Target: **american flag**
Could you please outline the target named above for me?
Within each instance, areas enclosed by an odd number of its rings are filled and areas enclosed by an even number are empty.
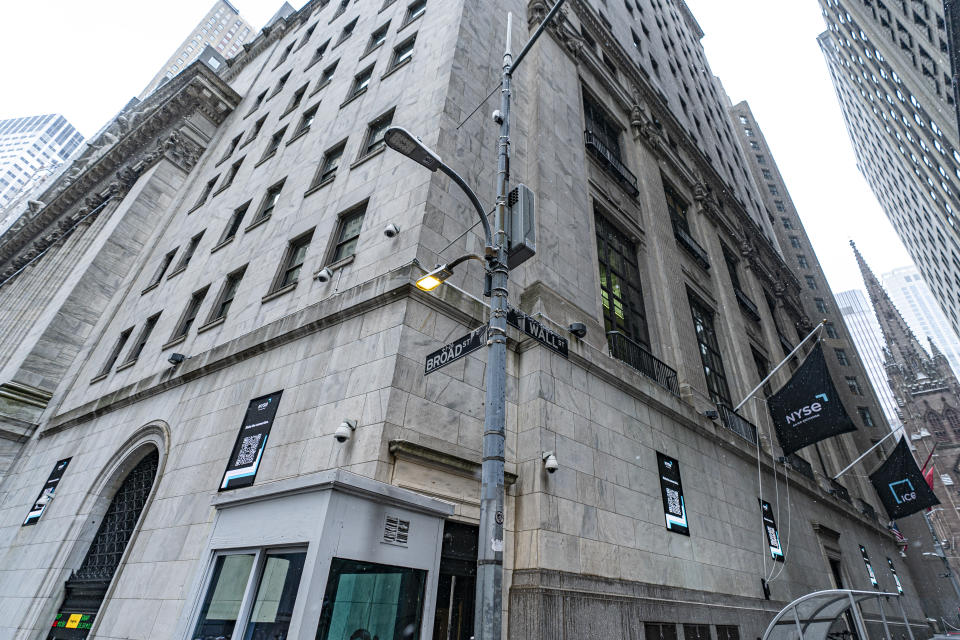
[[[896,538],[898,544],[902,545],[902,551],[906,551],[907,547],[907,539],[900,530],[897,525],[895,521],[891,521],[888,525],[888,528],[893,534]]]

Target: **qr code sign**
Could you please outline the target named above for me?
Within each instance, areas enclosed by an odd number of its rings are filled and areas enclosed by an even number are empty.
[[[766,527],[770,546],[777,547],[779,546],[779,540],[778,542],[776,531],[772,527],[768,526]]]
[[[669,512],[677,516],[682,516],[683,513],[681,508],[679,492],[670,488],[666,488],[667,502],[667,507]]]
[[[235,466],[242,466],[250,464],[256,459],[257,453],[263,434],[257,434],[255,435],[247,436],[243,438],[240,449],[235,462]]]

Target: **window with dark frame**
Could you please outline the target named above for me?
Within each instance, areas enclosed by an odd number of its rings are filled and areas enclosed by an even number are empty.
[[[391,125],[394,112],[392,108],[390,111],[371,122],[368,126],[367,134],[361,158],[371,154],[384,146],[384,135],[386,131]]]
[[[160,313],[157,313],[147,319],[127,357],[124,364],[128,364],[137,360],[142,352],[148,340],[160,317]]]
[[[346,141],[343,141],[325,152],[312,186],[315,187],[326,183],[334,178],[338,169],[345,150]]]
[[[801,248],[801,244],[798,236],[789,236],[790,243],[792,248]]]
[[[311,66],[322,59],[328,48],[330,43],[329,39],[323,43],[316,48],[314,52],[313,56],[308,66]]]
[[[305,94],[306,94],[309,83],[306,83],[297,89],[291,99],[290,103],[285,111],[287,113],[297,108],[300,104]]]
[[[755,349],[751,346],[751,351],[757,373],[758,373],[758,381],[763,380],[770,374],[770,366],[767,359]],[[763,392],[765,396],[772,395],[772,389],[769,380],[763,384]]]
[[[247,265],[244,266],[228,274],[219,294],[212,308],[207,323],[213,322],[226,316],[233,301],[246,270]]]
[[[283,89],[291,74],[291,72],[289,71],[280,77],[273,91],[270,96],[270,98],[280,93]]]
[[[205,231],[201,231],[200,233],[191,238],[181,258],[176,267],[175,271],[179,271],[187,267],[201,240]]]
[[[664,190],[667,207],[672,223],[689,236],[692,236],[690,230],[687,216],[688,206],[687,202],[680,197],[673,188],[665,183]]]
[[[849,361],[846,354],[844,349],[838,348],[834,349],[837,360],[840,365],[847,366],[849,365]]]
[[[265,99],[268,92],[268,90],[265,90],[257,96],[253,105],[247,114],[248,116],[256,111],[261,105]]]
[[[284,179],[268,188],[254,222],[260,221],[269,217],[275,208],[285,181]]]
[[[219,161],[219,162],[223,162],[229,158],[234,152],[237,148],[242,140],[243,135],[242,133],[232,139],[225,152]]]
[[[367,203],[365,202],[360,205],[342,214],[339,219],[336,236],[336,243],[331,253],[331,257],[328,262],[332,264],[354,255],[358,241],[366,211]]]
[[[317,26],[317,23],[314,24],[307,28],[298,48],[305,46],[312,36]]]
[[[838,334],[835,327],[832,323],[829,322],[824,325],[826,334],[828,338],[834,339],[838,339]]]
[[[261,161],[265,160],[275,154],[279,148],[286,131],[287,127],[283,127],[272,135],[261,159]]]
[[[742,290],[741,284],[738,271],[739,259],[734,255],[733,251],[723,244],[721,246],[726,266],[731,279],[731,282],[735,290]]]
[[[198,314],[203,301],[210,286],[206,286],[201,289],[193,293],[169,341],[177,339],[186,335],[193,324]]]
[[[869,427],[875,427],[876,425],[873,420],[872,415],[868,407],[859,406],[857,409],[862,422],[864,426]]]
[[[618,331],[645,348],[650,348],[648,323],[646,319],[636,245],[628,236],[611,223],[595,203],[594,207],[601,302],[605,331]]]
[[[617,162],[623,164],[621,159],[620,138],[621,129],[608,115],[607,113],[593,97],[584,90],[583,98],[585,129]]]
[[[809,268],[809,264],[807,259],[804,254],[797,254],[797,258],[798,266],[804,269]]]
[[[353,20],[345,25],[339,37],[335,46],[339,46],[341,44],[351,36],[357,24],[358,18],[354,18]]]
[[[416,33],[415,35],[400,43],[394,48],[391,63],[389,69],[391,70],[396,68],[403,64],[412,58],[416,39]]]
[[[726,378],[719,342],[714,325],[714,312],[688,291],[688,297],[694,323],[694,326],[709,394],[714,402],[732,408],[729,389]]]
[[[389,26],[389,22],[386,23],[372,33],[368,42],[367,47],[363,55],[366,55],[379,47],[385,42],[387,35]]]
[[[339,60],[335,60],[332,64],[325,68],[317,85],[315,92],[330,83],[338,66]]]
[[[223,184],[220,188],[221,190],[226,188],[230,186],[233,182],[245,158],[241,158],[233,163],[224,178]]]
[[[815,298],[815,304],[818,312],[823,313],[828,313],[828,308],[826,303],[823,298]]]
[[[374,64],[355,75],[352,87],[349,95],[348,100],[361,94],[366,90],[373,75]]]
[[[740,640],[739,627],[735,625],[716,625],[715,628],[717,636],[717,640]]]
[[[173,260],[178,250],[178,247],[165,254],[161,260],[148,286],[154,285],[160,282],[173,261]]]
[[[709,625],[701,624],[683,624],[683,630],[684,640],[711,640],[710,627]]]
[[[284,48],[279,59],[273,68],[275,68],[284,63],[288,58],[294,47],[295,42],[291,42],[288,46]]]
[[[384,0],[383,4],[381,7],[380,12],[381,12],[396,2],[396,0]]]
[[[196,209],[205,203],[208,198],[213,191],[220,176],[218,173],[216,176],[207,182],[192,209]]]
[[[805,280],[807,285],[810,290],[817,290],[818,286],[816,280],[814,276],[806,275]]]
[[[290,241],[280,270],[275,280],[275,285],[270,292],[274,292],[297,283],[304,263],[308,247],[312,239],[313,229]]]
[[[781,217],[782,224],[784,229],[789,229],[787,230],[793,229],[793,226],[791,220],[787,217]]]
[[[268,116],[264,116],[255,122],[246,143],[250,142],[257,138]]]
[[[645,640],[677,640],[677,634],[676,625],[672,623],[660,623],[646,622],[644,624]]]
[[[319,105],[315,105],[304,112],[298,124],[294,134],[294,137],[304,134],[310,129],[315,119]]]
[[[846,376],[845,378],[847,386],[851,392],[856,395],[863,395],[863,393],[858,380],[856,376]]]
[[[424,14],[426,8],[427,0],[417,0],[409,5],[408,5],[403,24],[404,26],[410,23]]]
[[[131,335],[134,327],[131,327],[121,332],[108,357],[101,368],[96,377],[100,377],[108,374],[115,364],[119,356]]]
[[[217,245],[222,244],[231,240],[235,237],[249,208],[251,201],[247,202],[236,208],[231,215],[231,217]]]

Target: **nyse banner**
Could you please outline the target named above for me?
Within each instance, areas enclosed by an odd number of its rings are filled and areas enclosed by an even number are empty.
[[[762,512],[762,516],[768,547],[773,559],[780,562],[784,562],[784,554],[781,545],[778,531],[772,508],[769,502],[760,499],[760,504]]]
[[[774,423],[777,437],[785,455],[832,436],[857,430],[839,399],[828,370],[821,345],[819,341],[787,383],[775,394],[769,397],[768,404]]]
[[[22,526],[34,525],[38,522],[47,507],[54,496],[55,491],[71,459],[70,457],[57,462],[54,467],[36,500],[26,518]]]
[[[671,531],[685,535],[689,535],[687,515],[684,499],[679,466],[676,460],[657,451],[658,469],[660,480],[666,528]]]
[[[221,483],[219,490],[233,489],[253,484],[277,410],[282,390],[250,401],[239,433]]]
[[[896,519],[912,514],[939,503],[920,471],[905,439],[902,438],[890,456],[876,471],[869,476],[890,518]]]
[[[904,592],[900,580],[898,576],[892,560],[890,557],[887,557],[887,561],[892,575],[894,579],[897,589],[898,593],[902,595]]]
[[[866,550],[864,546],[860,544],[859,548],[861,552],[863,560],[865,564],[869,578],[873,587],[879,589],[879,585],[874,571],[871,564]]]

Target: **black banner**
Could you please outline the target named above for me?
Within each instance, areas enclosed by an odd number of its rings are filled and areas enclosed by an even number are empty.
[[[219,489],[220,491],[252,485],[254,481],[277,410],[282,390],[251,400],[250,402]]]
[[[657,451],[658,467],[666,526],[667,530],[690,536],[678,461]]]
[[[902,595],[904,592],[902,585],[898,576],[892,560],[890,557],[887,557],[887,561],[892,575],[894,579],[897,589],[898,593]]]
[[[784,555],[779,536],[772,508],[769,502],[759,499],[761,508],[766,540],[772,557],[775,561],[784,562]]]
[[[890,518],[897,519],[917,512],[940,503],[924,479],[910,450],[905,438],[902,438],[890,456],[880,467],[869,476]]]
[[[768,404],[779,442],[786,456],[807,446],[833,436],[856,430],[856,426],[850,418],[841,402],[829,373],[820,342],[819,341],[788,382],[776,393],[768,398]]]
[[[866,567],[869,578],[873,587],[879,590],[879,585],[874,571],[871,564],[866,550],[863,545],[859,545],[862,557]]]
[[[23,523],[22,526],[34,525],[38,522],[47,507],[54,496],[55,491],[69,463],[72,458],[66,458],[57,462],[54,467],[30,511]]]

